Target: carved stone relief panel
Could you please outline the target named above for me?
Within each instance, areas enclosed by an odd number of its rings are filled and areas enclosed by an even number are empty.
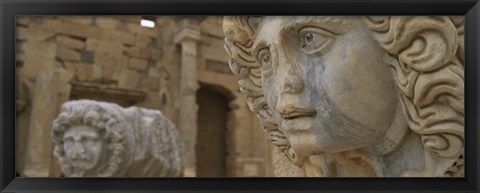
[[[55,145],[54,154],[58,161],[65,176],[72,177],[81,177],[85,176],[96,177],[152,177],[181,176],[183,167],[183,147],[176,127],[159,111],[135,107],[123,108],[115,103],[100,102],[89,100],[79,100],[64,103],[58,116],[53,123],[52,138]]]
[[[464,24],[463,17],[431,16],[394,16],[356,17],[334,16],[282,17],[224,17],[225,47],[231,58],[229,62],[232,72],[238,76],[240,89],[245,96],[250,109],[256,113],[269,135],[269,139],[276,147],[274,158],[276,176],[338,176],[417,177],[464,176]]]

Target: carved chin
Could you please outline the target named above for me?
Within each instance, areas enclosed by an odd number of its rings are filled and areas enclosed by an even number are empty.
[[[94,168],[96,164],[94,162],[87,160],[72,160],[71,163],[72,166],[79,169],[86,170],[90,170]]]
[[[287,138],[288,138],[289,141],[291,146],[295,152],[297,154],[301,156],[321,155],[322,154],[327,153],[321,150],[324,148],[320,148],[316,142],[315,143],[316,139],[313,133],[294,133],[292,134],[288,134]]]

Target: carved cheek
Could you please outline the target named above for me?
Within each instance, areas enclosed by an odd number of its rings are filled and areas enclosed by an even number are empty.
[[[64,145],[64,147],[65,155],[68,156],[66,157],[70,159],[72,158],[73,148],[74,147]]]
[[[262,87],[265,89],[262,89],[268,106],[270,108],[271,112],[274,112],[276,101],[277,103],[278,88],[277,81],[276,81],[278,74],[278,68],[279,64],[278,57],[278,52],[275,45],[272,44],[271,49],[270,47],[271,61],[271,68],[269,73],[262,73]]]
[[[278,92],[276,91],[275,78],[276,74],[274,72],[273,74],[267,77],[266,76],[262,76],[262,81],[263,91],[267,104],[270,109],[270,110],[274,110],[277,99],[276,97]]]
[[[70,157],[71,152],[72,148],[72,146],[71,142],[64,142],[63,148],[65,152],[66,155]]]
[[[89,143],[87,146],[88,151],[87,151],[90,157],[93,158],[98,157],[101,151],[101,145],[97,142],[95,143]]]
[[[343,113],[348,117],[370,128],[382,129],[387,127],[390,120],[395,99],[392,87],[390,75],[390,70],[381,58],[383,54],[373,41],[369,41],[369,39],[363,38],[363,40],[351,43],[345,42],[339,42],[338,49],[344,51],[337,51],[338,55],[329,59],[325,73],[325,81],[327,90],[327,94],[332,101],[339,109],[339,111]],[[345,39],[362,39],[352,35]]]

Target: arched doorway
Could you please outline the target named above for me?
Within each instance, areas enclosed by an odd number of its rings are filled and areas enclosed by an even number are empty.
[[[196,173],[198,177],[221,177],[226,175],[226,127],[228,110],[228,99],[222,94],[208,87],[202,86],[197,92],[198,115],[197,120],[197,142],[195,152],[196,150]]]

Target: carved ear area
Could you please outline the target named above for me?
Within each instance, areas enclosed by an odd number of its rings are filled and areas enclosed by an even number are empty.
[[[456,113],[464,114],[464,77],[462,69],[460,67],[451,65],[451,66],[441,69],[433,73],[424,74],[417,79],[414,90],[413,101],[416,106],[418,106],[420,111],[425,108],[431,107],[433,103],[440,102],[451,106]],[[442,114],[446,114],[445,110],[442,110]]]
[[[257,67],[259,66],[256,61],[254,57],[251,54],[251,48],[244,47],[241,45],[234,42],[228,41],[230,40],[225,40],[225,49],[230,56],[233,61],[229,62],[231,70],[234,72],[236,72],[232,65],[239,65],[245,67]]]
[[[444,134],[427,135],[423,135],[421,138],[423,144],[424,144],[425,148],[430,149],[430,150],[434,156],[445,158],[457,158],[464,153],[464,138],[465,137],[454,134],[448,133],[442,133]]]
[[[400,62],[420,72],[426,72],[434,70],[448,63],[457,52],[458,42],[458,36],[456,27],[449,17],[425,16],[407,17],[409,16],[395,16],[393,17],[364,17],[365,22],[370,29],[375,32],[373,35],[379,42],[382,47],[391,54],[398,55]]]
[[[225,36],[225,48],[227,52],[231,57],[237,64],[242,66],[253,67],[258,66],[255,59],[251,54],[251,48],[253,44],[253,39],[255,35],[254,30],[258,24],[260,20],[259,18],[250,17],[242,16],[225,16],[223,23],[223,28]]]
[[[248,21],[249,17],[243,16],[225,16],[223,20],[223,29],[226,39],[231,40],[229,41],[237,42],[243,45],[248,45],[251,41],[252,43],[251,37],[252,37],[254,33],[253,28],[249,26],[249,22]]]
[[[286,150],[285,154],[286,154],[289,159],[294,163],[297,163],[299,161],[298,158],[298,157],[294,150],[289,146]]]
[[[458,44],[457,39],[458,37],[455,26],[448,17],[399,17],[401,16],[392,18],[393,21],[390,24],[394,34],[394,42],[388,48],[389,51],[394,54],[398,54],[400,62],[405,64],[418,71],[423,72],[431,71],[447,64],[451,61],[456,53]]]
[[[462,64],[463,64],[464,58],[464,16],[451,16],[449,17],[457,29],[458,39],[458,47],[457,54],[460,58],[462,60]]]
[[[409,47],[399,54],[399,61],[412,68],[416,70],[421,72],[430,71],[437,69],[442,66],[447,64],[451,59],[454,55],[456,51],[456,44],[452,45],[448,45],[444,38],[439,33],[432,31],[428,31],[420,34],[416,38]]]
[[[386,33],[389,31],[390,27],[390,16],[364,16],[363,18],[368,27],[373,31],[379,33]]]

